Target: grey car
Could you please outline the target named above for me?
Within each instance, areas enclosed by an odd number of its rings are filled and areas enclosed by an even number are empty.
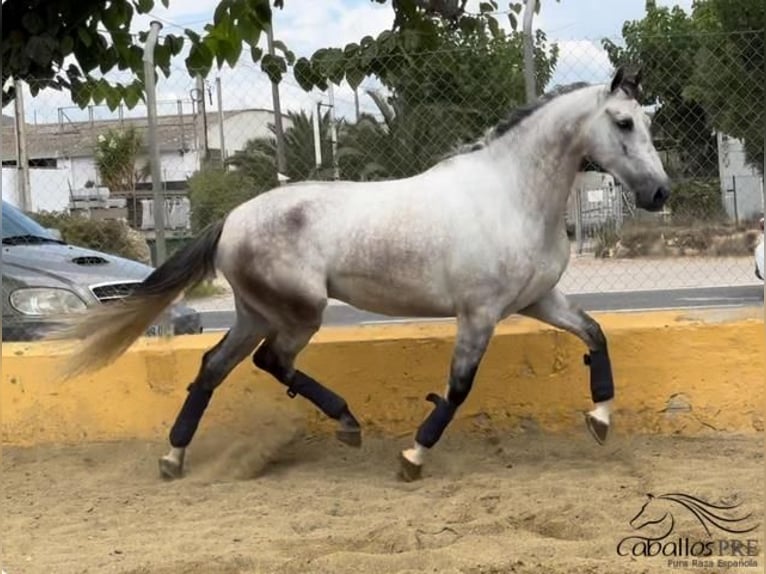
[[[54,233],[40,225],[17,208],[2,201],[2,338],[4,342],[40,339],[54,323],[50,316],[82,310],[93,305],[108,304],[124,297],[139,283],[153,271],[152,267],[136,261],[68,244],[58,239]],[[159,321],[168,319],[174,334],[190,334],[203,332],[199,312],[180,302],[170,307],[163,317],[147,331],[146,336],[159,334]]]

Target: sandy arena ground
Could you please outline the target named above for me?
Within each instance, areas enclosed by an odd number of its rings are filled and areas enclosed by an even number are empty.
[[[398,482],[396,455],[410,440],[368,437],[359,451],[329,439],[307,436],[296,421],[256,412],[251,436],[230,436],[201,426],[184,479],[170,483],[158,479],[156,460],[165,443],[126,443],[60,447],[4,448],[2,459],[3,514],[1,563],[7,574],[118,573],[122,574],[385,573],[543,574],[547,573],[620,574],[667,572],[763,572],[764,557],[760,551],[757,568],[668,568],[667,558],[619,557],[615,549],[622,538],[634,533],[628,523],[646,501],[645,493],[686,492],[713,502],[739,499],[758,523],[763,517],[763,439],[755,438],[614,437],[609,446],[599,447],[584,432],[567,437],[545,435],[530,427],[511,433],[463,436],[448,433],[432,454],[421,482]],[[676,508],[674,535],[705,536],[693,517]],[[747,535],[728,535],[757,539],[763,549],[762,527]]]

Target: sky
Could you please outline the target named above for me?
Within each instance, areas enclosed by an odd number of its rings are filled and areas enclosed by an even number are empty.
[[[534,27],[544,30],[549,40],[560,45],[559,63],[552,84],[576,81],[606,81],[611,71],[609,61],[598,43],[603,36],[619,39],[622,24],[627,20],[640,19],[644,12],[645,0],[542,0],[540,12],[535,18]],[[274,9],[274,35],[298,55],[309,56],[320,47],[342,47],[367,35],[375,36],[391,25],[393,14],[389,1],[383,5],[367,0],[284,0],[284,9]],[[208,106],[217,107],[216,76],[221,77],[221,91],[224,109],[255,107],[272,109],[271,86],[257,65],[247,61],[247,52],[243,50],[243,59],[236,69],[213,70],[208,77]],[[133,32],[148,29],[152,16],[163,23],[162,33],[181,34],[184,27],[200,30],[210,21],[218,0],[172,0],[166,10],[158,0],[151,16],[141,16],[134,19]],[[57,122],[59,107],[64,108],[65,115],[73,121],[86,119],[89,113],[74,106],[66,92],[47,90],[34,98],[25,98],[25,110],[28,122]],[[182,58],[177,58],[169,79],[161,75],[158,85],[158,114],[173,113],[177,108],[176,100],[181,98],[185,111],[191,112],[190,92],[196,86],[186,72]],[[292,78],[287,77],[279,87],[283,110],[299,108],[313,109],[317,102],[327,102],[327,95],[316,90],[309,94],[300,89]],[[349,117],[354,111],[354,94],[346,84],[335,89],[336,114]],[[497,18],[508,30],[507,2],[500,0]],[[692,0],[658,0],[659,5],[678,5],[689,11]],[[362,93],[359,99],[362,111],[375,111],[374,103]],[[103,106],[94,110],[95,118],[105,118],[113,115]],[[478,12],[479,0],[469,0],[465,9],[471,12]],[[361,88],[376,88],[374,80],[368,78]],[[145,109],[141,106],[127,115],[145,115]],[[8,105],[2,113],[13,115],[13,107]],[[265,49],[265,34],[262,43]]]

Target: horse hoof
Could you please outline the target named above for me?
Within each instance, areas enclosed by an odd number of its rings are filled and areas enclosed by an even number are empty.
[[[406,482],[411,482],[421,479],[422,465],[415,464],[408,460],[401,452],[399,456],[400,462],[400,478]]]
[[[341,442],[352,447],[360,447],[362,443],[362,438],[361,429],[337,429],[336,432],[336,438]]]
[[[609,424],[602,421],[596,418],[589,413],[586,413],[585,417],[586,425],[591,434],[598,444],[603,445],[606,440],[609,428]]]
[[[162,479],[169,480],[178,479],[182,477],[183,472],[181,464],[178,463],[167,456],[164,456],[159,459],[159,466],[160,476]]]

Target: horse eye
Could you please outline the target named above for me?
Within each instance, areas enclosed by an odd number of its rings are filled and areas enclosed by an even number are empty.
[[[616,124],[620,129],[625,131],[629,131],[633,128],[634,124],[632,118],[625,118],[623,119],[616,120]]]

